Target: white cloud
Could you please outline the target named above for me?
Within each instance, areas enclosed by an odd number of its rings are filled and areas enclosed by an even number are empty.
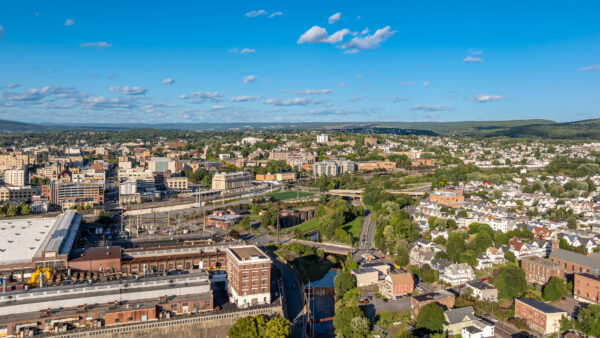
[[[253,82],[257,80],[257,77],[254,75],[248,75],[243,78],[243,82],[244,84],[248,84]]]
[[[345,82],[339,82],[338,81],[337,86],[345,86],[348,84]]]
[[[485,102],[502,99],[502,96],[498,95],[493,95],[483,94],[479,94],[481,95],[477,95],[474,100],[478,102]]]
[[[327,43],[334,44],[342,41],[345,35],[349,34],[351,32],[347,29],[343,29],[336,32],[329,36],[325,28],[318,26],[313,26],[307,31],[298,38],[297,42],[298,44],[307,43]]]
[[[213,105],[211,108],[211,110],[222,110],[226,108],[225,106],[221,105]]]
[[[358,74],[355,76],[357,79],[360,79],[364,76],[362,74]]]
[[[476,55],[480,55],[484,53],[483,52],[482,50],[470,50],[470,52],[469,50],[470,54]]]
[[[266,15],[268,14],[265,10],[259,9],[261,10],[255,10],[245,13],[245,16],[248,17],[256,17],[262,15]]]
[[[170,78],[165,78],[165,79],[161,81],[161,85],[170,85],[176,82],[174,79],[169,77]]]
[[[408,81],[410,82],[403,82],[399,84],[402,86],[408,86],[416,84],[414,83],[416,82],[412,82]]]
[[[421,84],[426,87],[430,85],[430,82],[428,81],[426,81]]]
[[[112,46],[112,43],[109,43],[105,41],[101,41],[99,42],[88,42],[80,43],[79,46],[82,47],[93,47],[108,48]]]
[[[109,87],[109,92],[114,92],[119,93],[125,95],[143,95],[148,91],[146,90],[148,89],[135,86],[126,86],[120,87],[116,86],[113,86]]]
[[[355,37],[351,40],[343,44],[341,48],[346,49],[353,49],[357,50],[373,49],[379,47],[380,44],[385,41],[397,32],[395,31],[391,31],[390,25],[385,27],[377,30],[374,34],[370,35],[366,35],[363,37]]]
[[[363,35],[368,34],[370,30],[368,29],[370,28],[366,28],[359,34]]]
[[[64,26],[71,26],[75,24],[75,23],[74,19],[69,18],[67,19],[66,20],[64,24]]]
[[[338,12],[332,15],[328,18],[328,23],[331,24],[335,23],[336,21],[340,20],[341,16],[341,14],[342,13]]]
[[[20,87],[20,84],[16,83],[9,83],[4,86],[4,88],[10,89]]]
[[[434,106],[426,105],[417,105],[409,108],[411,109],[409,110],[416,111],[447,111],[455,109],[453,107],[445,106],[440,106],[432,105]]]
[[[193,103],[202,103],[207,101],[212,102],[218,102],[222,100],[222,96],[220,93],[216,92],[194,92],[190,95],[184,94],[181,95],[177,98],[180,99],[188,100],[186,99],[192,100]]]
[[[464,64],[465,63],[483,63],[483,58],[479,57],[468,56],[463,59]]]
[[[600,65],[591,65],[593,66],[588,66],[579,68],[578,70],[581,71],[591,72],[595,72],[600,70]]]
[[[274,18],[274,17],[283,15],[284,14],[280,11],[276,12],[275,12],[269,15],[268,17],[270,18]]]
[[[231,97],[230,101],[235,102],[245,102],[254,101],[262,98],[262,96],[254,96],[242,95],[244,96],[239,96]]]
[[[307,105],[312,103],[314,104],[318,104],[322,103],[322,101],[304,97],[299,97],[301,98],[295,98],[287,100],[281,100],[272,98],[266,100],[262,103],[278,106],[293,106],[297,105],[302,106]]]
[[[126,97],[108,98],[100,96],[101,97],[91,97],[83,100],[82,105],[87,108],[92,109],[115,109],[119,108],[124,109],[129,109],[134,108],[138,105],[134,97]]]
[[[303,91],[300,91],[294,92],[298,95],[312,95],[329,94],[333,92],[331,89],[307,89]]]
[[[234,53],[244,54],[248,54],[255,53],[256,51],[255,49],[247,48],[237,49],[239,48],[232,48],[234,49],[230,49],[229,52]]]

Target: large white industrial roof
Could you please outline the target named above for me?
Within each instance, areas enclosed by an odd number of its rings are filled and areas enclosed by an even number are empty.
[[[10,264],[25,263],[30,262],[44,241],[50,234],[54,224],[57,218],[30,218],[28,219],[20,219],[0,220],[0,265]]]

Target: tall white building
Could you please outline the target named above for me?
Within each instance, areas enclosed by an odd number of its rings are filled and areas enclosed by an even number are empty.
[[[325,134],[321,134],[317,136],[317,143],[325,143],[329,141],[328,137],[329,136]]]
[[[25,186],[26,182],[26,169],[11,168],[11,169],[6,170],[4,173],[4,181],[5,183],[13,186],[20,187]]]

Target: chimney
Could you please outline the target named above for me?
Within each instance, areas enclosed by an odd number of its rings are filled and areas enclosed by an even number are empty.
[[[6,278],[2,278],[2,291],[3,293],[6,292],[7,285]]]

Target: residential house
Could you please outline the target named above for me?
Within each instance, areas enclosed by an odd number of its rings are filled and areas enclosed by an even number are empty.
[[[461,334],[462,329],[473,325],[473,322],[477,320],[477,318],[474,313],[474,308],[471,306],[464,307],[451,309],[444,311],[444,317],[443,328],[447,335],[452,336]]]
[[[475,277],[474,271],[468,264],[464,263],[457,263],[449,266],[444,270],[444,274],[440,276],[440,280],[441,280],[453,286],[464,284],[469,281],[472,281]]]
[[[364,267],[355,269],[351,272],[355,279],[357,287],[363,287],[377,284],[379,280],[379,271],[373,268]]]
[[[471,293],[471,296],[477,299],[485,301],[492,301],[494,302],[498,300],[498,290],[490,284],[480,281],[474,281],[470,282],[467,282],[466,286],[466,290]]]
[[[485,254],[481,253],[477,255],[477,265],[476,269],[478,270],[482,270],[487,268],[491,268],[493,264],[493,262],[491,258]]]
[[[504,264],[506,260],[505,261],[504,254],[505,252],[502,246],[492,246],[487,249],[485,254],[491,259],[493,264]]]

